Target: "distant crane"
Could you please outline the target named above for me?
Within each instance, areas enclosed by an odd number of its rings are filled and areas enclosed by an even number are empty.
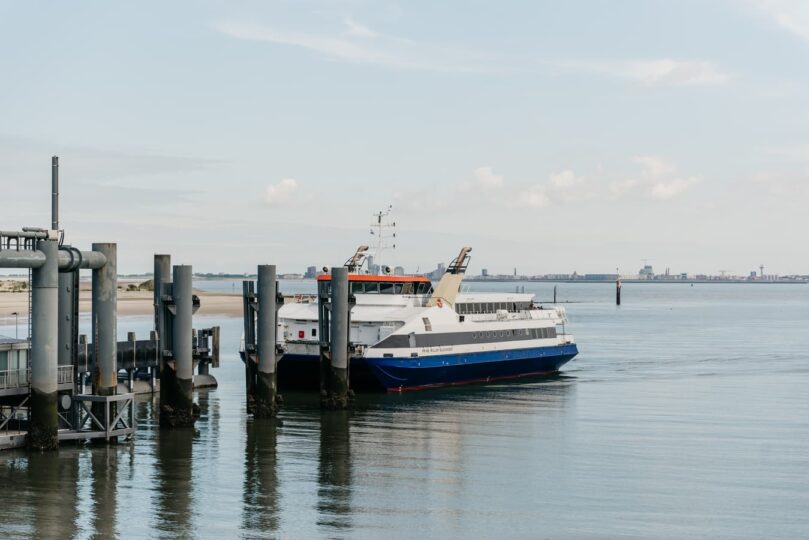
[[[760,268],[760,279],[764,280],[764,266],[762,263],[759,268]]]

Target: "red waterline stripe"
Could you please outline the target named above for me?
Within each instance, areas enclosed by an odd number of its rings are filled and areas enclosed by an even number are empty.
[[[530,372],[522,374],[495,377],[491,377],[447,383],[439,383],[427,385],[405,386],[385,389],[389,393],[400,393],[410,391],[415,391],[436,388],[484,383],[502,380],[506,380],[543,375],[551,375],[559,373],[559,370],[546,371]]]

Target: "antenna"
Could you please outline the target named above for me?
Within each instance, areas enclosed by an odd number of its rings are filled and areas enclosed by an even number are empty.
[[[372,214],[373,220],[371,224],[370,234],[375,237],[375,249],[374,251],[375,263],[380,264],[382,260],[381,255],[385,249],[396,249],[395,241],[396,237],[396,223],[390,219],[392,211],[392,205],[388,205],[387,209]]]

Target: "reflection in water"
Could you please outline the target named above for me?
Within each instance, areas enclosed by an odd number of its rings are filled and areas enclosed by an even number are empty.
[[[97,538],[110,538],[115,537],[116,531],[118,467],[118,453],[115,445],[108,446],[99,444],[97,448],[93,448],[90,455],[92,479],[91,484],[92,513],[91,518],[92,528]]]
[[[24,519],[32,511],[33,537],[39,539],[69,538],[75,536],[78,516],[76,511],[77,493],[78,463],[75,452],[64,452],[60,455],[55,453],[30,453],[27,462],[27,470],[28,488],[33,497],[30,501],[31,507],[18,517]]]
[[[156,516],[157,522],[154,529],[166,537],[175,538],[194,537],[192,514],[193,490],[192,481],[192,448],[195,429],[186,429],[161,429],[156,439],[156,477],[157,489]]]
[[[318,525],[343,530],[351,529],[351,473],[349,424],[351,412],[346,411],[328,411],[320,414],[320,439],[318,473]]]
[[[280,517],[279,506],[277,465],[277,423],[275,419],[260,419],[248,423],[245,450],[242,521],[242,529],[253,534],[265,535],[278,531]]]

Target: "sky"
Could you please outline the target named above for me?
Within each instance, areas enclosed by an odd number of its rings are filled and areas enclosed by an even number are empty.
[[[343,263],[360,243],[368,243],[371,214],[392,204],[398,245],[383,261],[425,271],[451,259],[463,245],[473,246],[471,272],[534,274],[636,272],[647,260],[657,271],[746,274],[764,264],[767,273],[809,274],[809,2],[796,0],[564,1],[373,1],[355,0],[116,2],[0,2],[0,202],[0,229],[50,225],[50,155],[60,155],[62,224],[67,242],[86,250],[92,242],[118,242],[121,273],[151,271],[153,253],[171,253],[175,264],[192,264],[198,272],[251,272],[257,264],[276,264],[283,273]]]

